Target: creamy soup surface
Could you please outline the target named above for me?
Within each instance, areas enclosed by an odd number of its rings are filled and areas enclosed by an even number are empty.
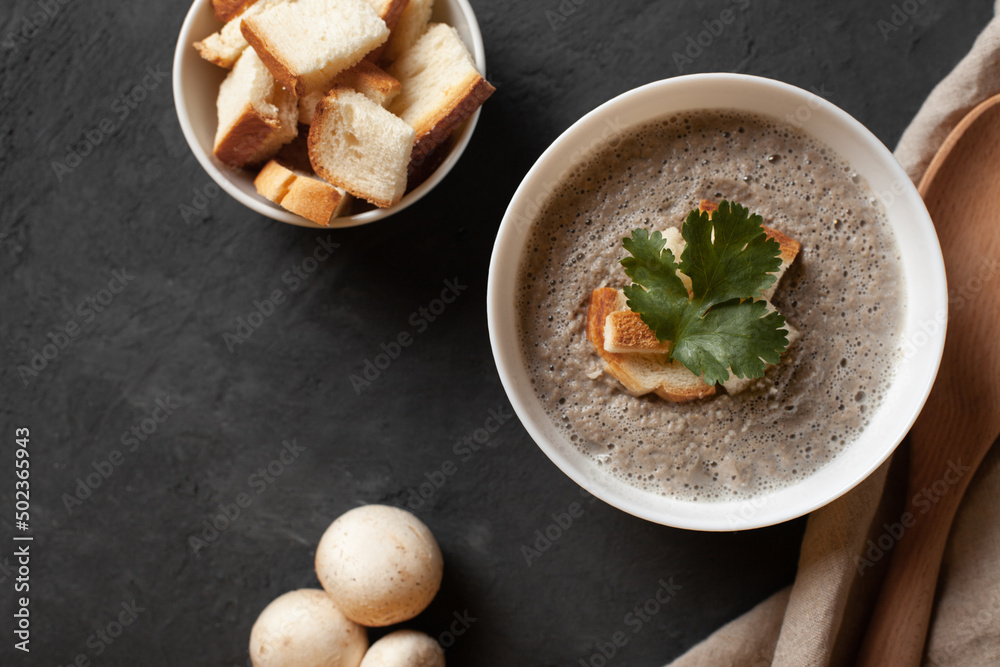
[[[523,357],[536,393],[555,425],[603,470],[641,488],[688,500],[728,500],[752,497],[805,478],[849,447],[876,411],[891,381],[900,352],[901,319],[906,305],[898,250],[882,208],[868,186],[836,152],[783,121],[739,112],[701,111],[669,116],[616,137],[587,154],[556,186],[531,224],[531,235],[519,271],[518,327]],[[586,337],[586,308],[592,289],[608,286],[619,289],[629,283],[618,261],[626,254],[620,242],[636,228],[661,229],[679,225],[701,199],[735,201],[762,215],[764,222],[801,242],[801,252],[778,286],[772,303],[802,335],[784,354],[781,362],[744,392],[675,405],[653,395],[634,397],[602,370],[603,363]]]

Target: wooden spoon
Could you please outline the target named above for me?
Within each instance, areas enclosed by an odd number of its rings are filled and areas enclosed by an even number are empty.
[[[937,231],[944,257],[951,298],[945,350],[939,373],[927,403],[910,433],[909,485],[906,510],[916,519],[892,551],[890,566],[857,664],[867,667],[919,667],[922,659],[941,562],[953,518],[972,476],[1000,432],[1000,294],[1000,94],[975,107],[951,133],[929,167],[919,187]]]

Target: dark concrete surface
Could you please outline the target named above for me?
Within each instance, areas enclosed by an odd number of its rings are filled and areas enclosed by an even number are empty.
[[[748,533],[700,534],[656,526],[584,497],[544,456],[513,417],[466,461],[452,446],[484,424],[492,411],[510,412],[492,360],[485,318],[486,275],[494,236],[507,202],[526,170],[552,140],[581,115],[623,90],[685,72],[736,71],[769,76],[814,90],[849,111],[891,147],[934,84],[964,55],[991,12],[990,0],[912,2],[916,13],[882,35],[898,4],[887,0],[827,1],[473,0],[484,33],[491,79],[498,88],[459,167],[424,201],[388,221],[352,230],[325,232],[294,228],[254,215],[224,194],[198,201],[210,179],[194,161],[175,118],[168,70],[187,1],[122,3],[90,0],[6,0],[0,10],[0,328],[2,332],[0,464],[0,665],[100,665],[246,665],[248,631],[261,608],[286,590],[317,585],[312,566],[315,545],[331,519],[365,502],[405,506],[411,490],[451,460],[457,470],[416,513],[434,530],[446,556],[445,584],[431,608],[409,625],[443,639],[450,665],[580,665],[620,630],[629,638],[609,664],[659,667],[793,579],[803,520]],[[35,536],[30,545],[31,654],[14,651],[15,541],[17,534]],[[30,531],[14,526],[15,430],[30,428]],[[584,514],[529,567],[520,549],[573,503],[583,501]],[[349,379],[403,330],[415,341],[359,395]],[[673,57],[729,7],[736,17],[701,55],[679,68]],[[438,296],[448,279],[468,287],[424,332],[409,317]],[[284,299],[245,342],[227,349],[228,334],[277,289]],[[657,594],[662,579],[682,587],[659,612],[638,622],[632,610]],[[252,502],[216,537],[204,527],[243,492]],[[65,345],[35,376],[18,372],[51,340]],[[278,458],[286,440],[303,449],[273,477],[257,474]],[[92,137],[101,141],[69,172],[52,167]],[[340,246],[310,274],[302,263],[325,240]],[[148,96],[128,107],[122,99],[151,73]],[[476,619],[459,637],[447,635],[455,613]],[[203,208],[186,223],[180,205]],[[76,490],[89,476],[98,488]]]

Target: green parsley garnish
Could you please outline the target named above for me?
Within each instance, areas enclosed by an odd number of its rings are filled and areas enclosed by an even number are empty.
[[[777,312],[769,312],[760,292],[777,280],[773,274],[781,267],[780,244],[764,234],[761,215],[750,215],[747,208],[723,200],[710,219],[707,212],[691,211],[681,230],[686,243],[678,264],[659,231],[633,230],[631,238],[623,238],[623,246],[632,256],[620,260],[633,284],[624,288],[628,307],[639,315],[661,342],[671,341],[668,360],[676,360],[711,385],[729,380],[731,370],[736,377],[761,378],[768,364],[776,364],[788,344],[785,318]],[[678,275],[678,270],[691,279],[692,291],[690,295]]]

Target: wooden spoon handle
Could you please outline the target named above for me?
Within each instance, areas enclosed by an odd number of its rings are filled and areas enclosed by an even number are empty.
[[[1000,292],[995,285],[996,272],[993,268],[1000,259],[1000,234],[996,213],[1000,200],[996,171],[1000,158],[1000,95],[977,106],[954,129],[929,167],[919,188],[938,231],[950,285],[970,298],[953,301],[949,314],[948,335],[940,372],[926,404],[911,431],[908,507],[899,524],[911,524],[891,550],[891,564],[857,663],[865,667],[918,667],[921,663],[944,550],[954,517],[970,480],[1000,430],[1000,381],[1000,356],[994,336],[1000,317]],[[924,488],[942,486],[942,494],[934,493],[931,504]]]
[[[917,667],[921,664],[939,573],[948,535],[962,494],[962,489],[954,489],[925,515],[913,505],[914,494],[898,524],[889,527],[884,534],[895,540],[900,528],[906,528],[901,537],[891,547],[891,565],[879,597],[857,664],[861,667]]]

